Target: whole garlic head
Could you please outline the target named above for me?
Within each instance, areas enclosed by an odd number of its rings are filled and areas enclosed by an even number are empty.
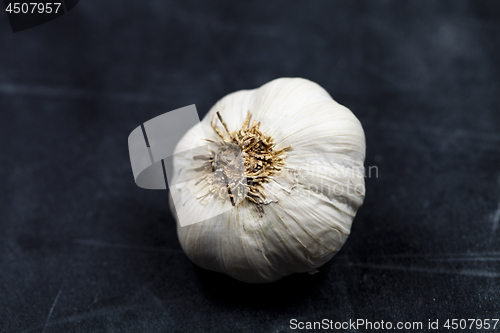
[[[363,202],[365,192],[364,181],[365,138],[361,124],[350,110],[334,101],[328,93],[316,83],[300,78],[279,78],[253,90],[244,90],[229,94],[217,102],[199,124],[190,129],[177,145],[176,151],[185,151],[204,142],[210,146],[206,155],[174,157],[174,178],[192,180],[177,186],[170,186],[171,195],[170,206],[176,218],[179,241],[186,255],[197,265],[207,269],[227,274],[239,280],[252,283],[272,282],[295,272],[313,272],[333,257],[340,249],[349,235],[353,218]],[[181,226],[178,218],[182,216],[203,222]]]

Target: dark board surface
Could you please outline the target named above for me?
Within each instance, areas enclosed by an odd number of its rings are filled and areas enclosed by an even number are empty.
[[[0,153],[0,332],[110,332],[225,331],[274,332],[291,331],[290,320],[309,321],[362,319],[397,322],[439,320],[441,326],[447,318],[500,318],[500,1],[276,1],[254,2],[214,1],[110,1],[85,0],[66,15],[44,25],[13,35],[5,15],[0,15]],[[141,123],[162,113],[194,103],[202,115],[221,97],[235,90],[255,88],[277,77],[305,77],[322,85],[336,100],[350,108],[363,124],[367,141],[366,166],[377,166],[378,174],[366,179],[367,197],[353,224],[351,235],[341,252],[315,275],[297,274],[268,285],[250,285],[195,267],[182,252],[167,201],[167,192],[142,190],[134,184],[127,148],[127,135]]]

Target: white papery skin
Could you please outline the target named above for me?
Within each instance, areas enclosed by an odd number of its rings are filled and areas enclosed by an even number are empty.
[[[365,138],[361,124],[350,110],[334,101],[324,89],[314,82],[300,78],[279,78],[256,89],[239,91],[228,95],[217,102],[199,124],[190,129],[176,146],[176,153],[204,143],[203,139],[220,140],[210,124],[213,114],[219,111],[231,131],[240,130],[249,109],[253,119],[261,122],[261,132],[272,136],[278,150],[290,145],[282,170],[272,176],[272,180],[263,185],[267,201],[259,212],[255,204],[245,200],[235,207],[214,198],[205,206],[196,197],[205,193],[208,186],[204,181],[197,186],[187,184],[171,188],[171,208],[177,220],[177,230],[180,243],[187,256],[197,265],[207,269],[227,274],[239,280],[251,283],[261,283],[272,282],[295,272],[313,272],[333,257],[340,249],[348,237],[355,214],[363,202],[365,192],[364,181]],[[192,162],[189,158],[175,157],[174,162],[174,177],[193,179]],[[201,222],[181,227],[177,215],[198,217],[207,212],[207,208],[226,212]],[[218,121],[217,126],[226,134]]]

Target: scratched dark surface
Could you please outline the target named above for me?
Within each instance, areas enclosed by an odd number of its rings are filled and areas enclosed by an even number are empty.
[[[288,332],[290,318],[302,321],[365,319],[376,321],[423,321],[453,318],[500,318],[500,3],[496,1],[278,1],[238,3],[231,1],[150,1],[86,0],[57,20],[17,34],[11,32],[6,15],[0,14],[0,225],[0,332],[122,332],[219,331]],[[367,197],[355,220],[350,238],[338,255],[315,275],[295,275],[269,285],[249,285],[194,267],[181,250],[167,202],[167,191],[140,190],[133,182],[126,137],[139,123],[170,110],[194,103],[203,115],[219,97],[238,89],[253,88],[281,76],[301,76],[320,83],[339,102],[349,107],[363,123],[367,140],[366,166],[377,166],[379,176],[366,179]]]

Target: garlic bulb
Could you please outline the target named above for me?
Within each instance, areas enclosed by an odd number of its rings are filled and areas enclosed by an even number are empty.
[[[334,101],[328,93],[316,83],[300,78],[279,78],[253,90],[244,90],[229,94],[217,102],[200,123],[189,130],[176,146],[176,153],[204,144],[209,146],[203,154],[180,154],[174,157],[174,177],[185,180],[170,186],[171,195],[170,206],[176,217],[179,241],[186,255],[196,264],[207,269],[227,274],[239,280],[252,283],[272,282],[295,272],[312,272],[332,258],[340,249],[349,235],[352,221],[363,202],[365,192],[364,183],[365,138],[361,124],[351,111]],[[200,222],[183,226],[178,222],[181,218]]]

